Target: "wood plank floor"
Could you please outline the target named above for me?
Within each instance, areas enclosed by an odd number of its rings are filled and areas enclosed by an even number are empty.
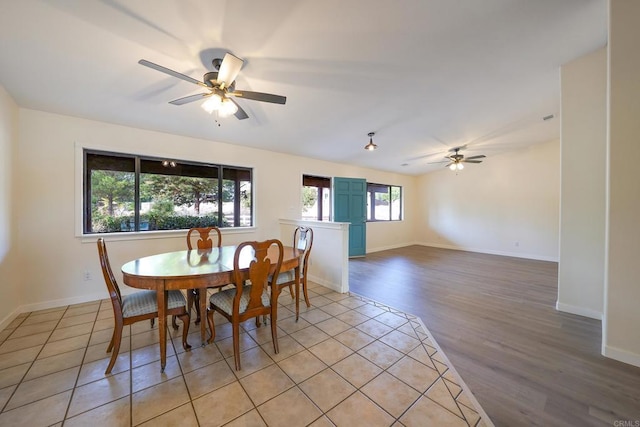
[[[640,425],[640,369],[601,356],[601,321],[560,312],[555,309],[557,294],[557,263],[419,246],[401,248],[369,254],[364,258],[349,260],[350,291],[421,317],[424,322],[496,426],[585,426]],[[618,420],[631,422],[627,424],[614,423]]]

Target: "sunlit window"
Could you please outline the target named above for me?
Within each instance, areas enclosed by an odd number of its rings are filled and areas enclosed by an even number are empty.
[[[169,159],[148,158],[141,156],[84,150],[84,233],[103,233],[184,229],[209,226],[228,227],[248,227],[253,225],[252,210],[252,172],[250,168],[242,168]]]
[[[394,221],[402,219],[402,188],[398,186],[387,185],[371,183],[367,183],[367,221]]]
[[[302,219],[306,220],[329,221],[331,209],[331,189],[330,191],[331,182],[330,178],[305,175],[303,177],[302,200]]]

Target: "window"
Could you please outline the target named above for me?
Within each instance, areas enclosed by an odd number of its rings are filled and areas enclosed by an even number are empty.
[[[330,191],[331,182],[330,178],[313,176],[307,175],[303,175],[302,207],[302,219],[306,220],[329,221],[331,208],[331,189]]]
[[[84,233],[100,233],[187,229],[193,227],[215,226],[224,227],[248,227],[253,225],[252,212],[252,169],[209,164],[152,158],[133,155],[84,150],[83,223]]]
[[[367,221],[393,221],[402,219],[402,190],[400,186],[395,186],[371,183],[367,183]]]

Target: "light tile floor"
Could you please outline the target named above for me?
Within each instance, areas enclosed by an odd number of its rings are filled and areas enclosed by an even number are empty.
[[[195,347],[187,353],[181,347],[181,332],[170,329],[171,341],[167,347],[167,365],[164,373],[160,373],[157,325],[153,330],[148,320],[126,327],[118,359],[111,375],[103,375],[110,356],[105,352],[113,330],[113,315],[110,300],[105,300],[21,314],[0,334],[0,425],[65,426],[276,426],[488,426],[492,424],[432,338],[420,319],[353,294],[341,294],[315,284],[310,284],[311,309],[302,304],[300,319],[295,323],[294,306],[286,290],[280,298],[278,328],[279,354],[274,354],[269,327],[256,328],[254,320],[245,322],[241,331],[241,371],[234,370],[230,324],[216,314],[216,342],[199,348],[199,328],[191,323],[189,341]]]

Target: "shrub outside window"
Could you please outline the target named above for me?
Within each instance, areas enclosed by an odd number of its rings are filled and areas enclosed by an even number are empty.
[[[371,183],[367,183],[367,221],[396,221],[402,219],[402,188],[398,186]]]
[[[175,230],[209,226],[228,227],[249,227],[253,225],[252,208],[252,169],[154,158],[134,155],[84,150],[83,225],[84,233],[136,232],[162,230]]]

